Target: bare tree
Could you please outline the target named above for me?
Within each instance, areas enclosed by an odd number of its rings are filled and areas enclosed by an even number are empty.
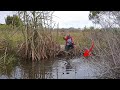
[[[116,73],[115,69],[116,67],[118,68],[120,64],[120,41],[119,43],[120,38],[119,35],[120,35],[119,31],[120,27],[120,11],[101,11],[97,12],[96,10],[96,12],[92,11],[91,13],[90,11],[89,19],[93,21],[93,23],[101,25],[101,26],[103,30],[102,36],[101,37],[97,36],[100,37],[97,39],[103,38],[103,40],[107,42],[107,47],[106,49],[101,47],[100,42],[100,41],[98,42],[99,44],[100,45],[95,48],[99,48],[101,54],[100,58],[104,60],[101,60],[105,63],[104,64],[108,69],[108,71],[111,71],[111,67]],[[113,64],[114,62],[114,65],[111,66],[111,64]],[[114,78],[114,77],[115,76],[111,77]],[[104,56],[105,55],[107,56]],[[109,60],[106,60],[107,59]]]

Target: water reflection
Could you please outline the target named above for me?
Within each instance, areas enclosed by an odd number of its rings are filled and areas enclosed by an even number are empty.
[[[69,72],[72,71],[72,67],[69,60],[68,62],[67,60],[66,67],[66,74],[67,74],[71,73]]]
[[[14,64],[10,63],[12,64],[7,65],[7,67],[1,66],[0,69],[0,76],[1,74],[0,78],[3,79],[3,78],[7,79],[11,78],[12,79],[75,79],[94,78],[93,76],[95,76],[94,73],[95,72],[97,72],[93,69],[95,68],[90,67],[88,63],[80,59],[61,59],[63,60],[58,59],[56,60],[49,60],[43,61],[45,60],[38,62],[34,62],[22,61],[18,61],[18,63]],[[6,69],[3,69],[4,68]]]
[[[1,59],[0,62],[0,80],[1,78],[4,79],[8,79],[12,77],[12,73],[15,69],[17,63],[14,57],[12,56],[8,57],[7,56],[6,60]]]
[[[48,73],[53,71],[52,70],[51,64],[53,64],[49,61],[50,62],[44,61],[40,61],[42,62],[26,62],[28,63],[22,62],[20,63],[21,67],[20,65],[22,76],[20,77],[27,79],[41,79],[52,78],[52,73]]]

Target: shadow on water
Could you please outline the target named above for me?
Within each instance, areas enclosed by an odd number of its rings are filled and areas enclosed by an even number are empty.
[[[14,60],[17,62],[13,62],[6,64],[7,65],[1,63],[0,72],[0,79],[97,79],[97,75],[98,76],[100,75],[99,70],[99,68],[98,68],[93,65],[89,63],[90,62],[86,60],[79,58],[81,59],[64,59],[50,60],[35,62],[22,61],[18,59],[19,60]]]

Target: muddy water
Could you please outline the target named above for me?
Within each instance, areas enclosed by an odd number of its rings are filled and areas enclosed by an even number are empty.
[[[38,62],[32,62],[34,63],[25,61],[24,62],[22,61],[18,61],[18,63],[11,67],[11,70],[10,67],[7,68],[3,70],[0,68],[0,79],[97,79],[97,75],[98,76],[100,75],[99,70],[99,68],[98,68],[93,65],[89,63],[90,61],[85,60],[78,58],[80,59],[64,59],[50,60]],[[3,74],[2,70],[3,71],[5,72]]]

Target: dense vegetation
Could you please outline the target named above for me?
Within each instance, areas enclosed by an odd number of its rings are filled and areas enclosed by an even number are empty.
[[[78,50],[76,53],[81,53],[78,51],[81,51],[84,47],[88,47],[88,49],[91,45],[91,39],[94,40],[95,46],[93,50],[94,54],[96,55],[92,57],[92,61],[90,61],[96,64],[94,65],[98,65],[101,67],[107,68],[106,73],[110,70],[116,71],[117,73],[120,63],[120,27],[119,29],[120,23],[119,24],[120,16],[120,12],[115,11],[113,12],[105,11],[107,12],[99,11],[100,12],[94,11],[90,11],[89,19],[93,21],[93,23],[101,25],[103,27],[100,29],[96,29],[93,27],[87,28],[81,29],[83,30],[72,28],[66,29],[62,29],[56,28],[58,29],[53,29],[51,25],[52,22],[50,21],[52,16],[52,12],[44,11],[30,11],[32,12],[24,11],[19,12],[18,11],[17,14],[12,17],[8,16],[6,20],[6,24],[4,25],[0,25],[0,45],[1,61],[5,60],[3,61],[9,62],[8,58],[7,60],[6,60],[7,56],[15,56],[22,57],[23,60],[28,60],[33,61],[47,59],[56,57],[59,54],[60,50],[60,45],[62,45],[65,43],[63,39],[63,37],[67,31],[69,31],[74,40],[75,44],[75,49]],[[14,23],[10,22],[14,20],[12,19],[15,18],[15,19]],[[113,76],[109,76],[113,78],[115,77]],[[22,22],[24,24],[19,24]],[[14,28],[11,27],[15,26],[14,27]]]

